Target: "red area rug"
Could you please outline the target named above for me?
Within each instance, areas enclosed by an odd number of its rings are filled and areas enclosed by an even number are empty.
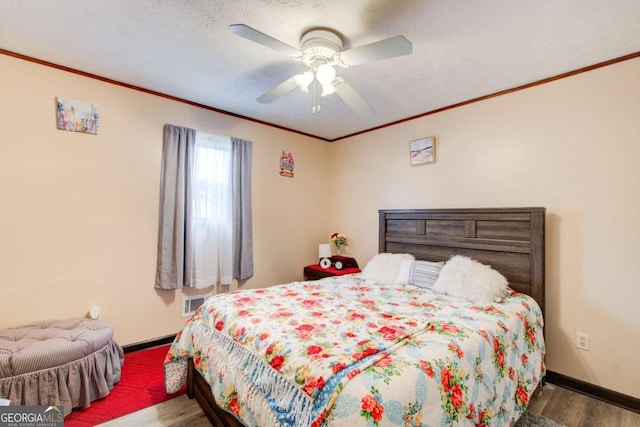
[[[181,395],[185,392],[186,386],[178,393],[170,395],[166,394],[163,381],[164,379],[163,362],[169,348],[169,345],[157,347],[125,354],[125,361],[122,367],[121,380],[114,386],[109,395],[102,399],[92,402],[90,407],[84,409],[76,408],[64,420],[65,427],[91,427],[154,405]]]

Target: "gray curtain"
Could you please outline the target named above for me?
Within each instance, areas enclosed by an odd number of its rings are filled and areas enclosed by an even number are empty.
[[[193,172],[196,131],[192,129],[166,124],[164,130],[160,195],[158,253],[155,287],[159,289],[175,289],[191,285],[191,250],[190,237],[186,231],[191,229],[189,222],[192,217],[189,211],[191,196],[190,178]],[[231,138],[232,148],[231,164],[233,204],[233,279],[246,280],[253,275],[253,254],[251,188],[252,142],[236,138]]]
[[[190,197],[189,182],[193,165],[193,153],[195,145],[195,130],[166,124],[164,130],[161,174],[159,218],[158,254],[155,287],[161,289],[172,289],[181,288],[185,282],[185,265],[191,265],[187,260],[185,234],[186,226],[189,216],[187,211],[189,205],[188,201]],[[187,272],[186,277],[191,277]]]
[[[252,142],[232,137],[232,165],[231,169],[232,173],[233,215],[233,278],[239,280],[245,280],[254,275],[253,261],[252,218],[251,189],[252,147]]]

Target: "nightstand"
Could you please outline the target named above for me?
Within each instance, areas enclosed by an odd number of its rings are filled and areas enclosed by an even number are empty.
[[[308,281],[321,279],[326,277],[339,276],[347,274],[357,273],[361,271],[355,259],[351,257],[339,256],[333,256],[329,258],[331,261],[331,267],[324,269],[318,264],[309,265],[304,268],[304,280],[308,280]],[[335,262],[342,262],[343,268],[339,270],[335,268]]]

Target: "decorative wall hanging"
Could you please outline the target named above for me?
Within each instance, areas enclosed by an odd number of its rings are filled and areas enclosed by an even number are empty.
[[[287,153],[283,150],[281,155],[280,162],[280,175],[287,177],[294,177],[294,161],[292,153]]]
[[[74,100],[61,97],[56,97],[57,115],[57,128],[63,130],[94,134],[98,134],[99,117],[98,110],[98,105],[83,101]]]
[[[433,163],[435,162],[435,137],[428,137],[416,140],[410,142],[410,163],[412,166]]]

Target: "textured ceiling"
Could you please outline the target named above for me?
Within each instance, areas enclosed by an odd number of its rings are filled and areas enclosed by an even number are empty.
[[[439,0],[223,0],[119,0],[97,1],[75,0],[0,0],[0,48],[5,50],[176,97],[329,140],[333,140],[447,106],[530,83],[640,51],[640,0]],[[311,94],[296,90],[268,105],[256,102],[257,97],[294,74],[304,71],[304,66],[282,54],[229,33],[229,24],[243,23],[297,48],[302,34],[311,28],[330,27],[342,37],[346,50],[401,34],[413,43],[413,54],[337,71],[374,107],[376,114],[363,119],[351,111],[336,94],[322,99],[321,113],[313,116]]]

